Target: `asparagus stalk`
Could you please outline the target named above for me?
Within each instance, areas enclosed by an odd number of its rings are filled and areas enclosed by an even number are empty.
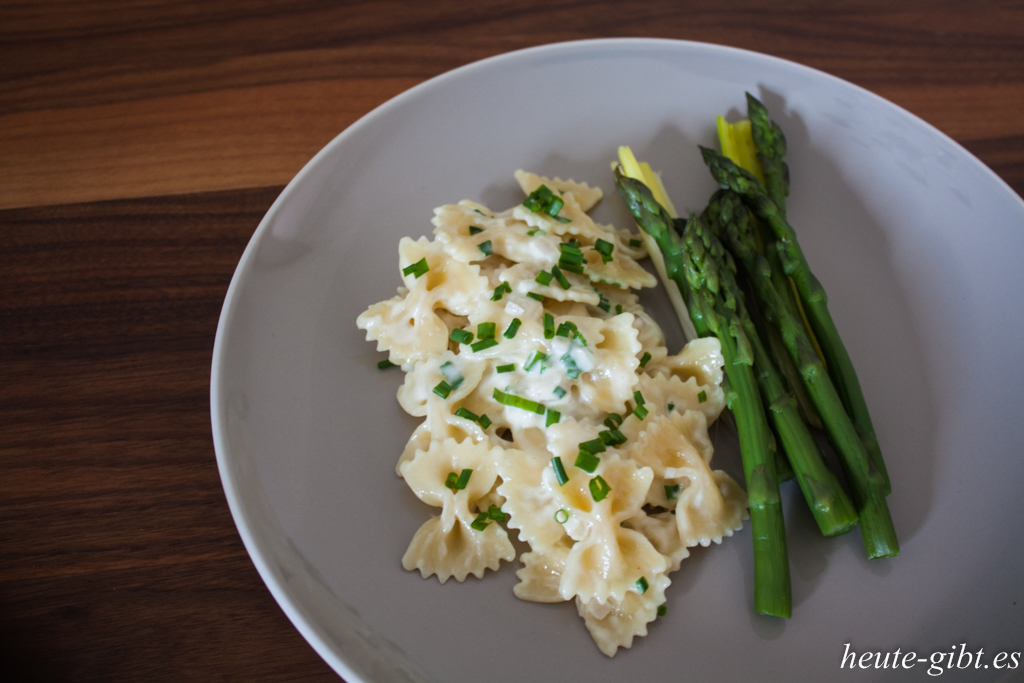
[[[761,104],[748,93],[748,120],[729,125],[719,116],[717,125],[722,154],[766,183],[771,178],[771,186],[777,190],[775,194],[769,193],[784,214],[784,203],[788,188],[788,169],[782,159],[786,151],[785,138],[778,126],[768,121],[767,112]],[[778,368],[786,378],[800,406],[800,410],[808,424],[822,429],[821,421],[809,398],[776,330],[770,325],[764,332],[765,340]],[[774,237],[760,224],[756,222],[756,234],[759,240],[758,250],[764,254],[772,268],[772,277],[790,312],[806,321],[797,303],[790,279],[783,273],[774,244]]]
[[[664,257],[667,274],[685,294],[690,316],[699,335],[715,335],[721,343],[730,395],[729,406],[735,416],[747,488],[754,548],[754,607],[758,613],[784,617],[791,616],[791,589],[785,531],[773,453],[770,448],[771,438],[751,364],[752,360],[749,343],[734,312],[728,308],[719,287],[716,263],[708,255],[696,228],[685,231],[681,240],[671,228],[672,218],[643,183],[627,177],[616,167],[615,174],[618,190],[641,229],[656,241]]]
[[[753,238],[741,198],[733,193],[720,197],[721,211],[733,219],[723,223],[726,239],[733,254],[743,264],[745,273],[763,306],[765,317],[778,328],[794,362],[798,367],[825,425],[826,432],[838,455],[860,517],[863,541],[869,558],[896,556],[899,551],[897,538],[885,499],[885,481],[874,466],[828,375],[811,345],[804,328],[786,309],[768,274],[768,264],[754,248]]]
[[[756,98],[748,92],[746,96],[748,107],[748,116],[751,126],[751,133],[757,152],[757,157],[760,164],[766,190],[769,197],[777,206],[781,214],[785,216],[785,200],[789,193],[789,169],[783,158],[787,150],[786,138],[782,130],[775,122],[770,120],[766,107]]]
[[[768,225],[777,237],[776,247],[784,272],[793,279],[811,328],[819,341],[840,399],[868,453],[875,470],[881,475],[886,495],[891,489],[889,478],[865,400],[851,360],[829,313],[825,290],[812,272],[800,247],[794,230],[768,195],[764,185],[751,174],[713,150],[701,146],[703,158],[717,181],[740,195],[756,216]]]
[[[764,404],[769,407],[769,415],[794,471],[801,490],[823,535],[834,536],[848,532],[857,524],[858,516],[838,479],[825,465],[815,441],[800,414],[799,408],[761,339],[750,311],[745,308],[740,288],[733,275],[735,267],[720,267],[720,282],[731,290],[738,303],[737,311],[754,355],[754,366]],[[735,220],[748,221],[748,214],[744,205],[728,201],[730,197],[716,195],[704,215],[704,224],[720,237],[726,234],[729,223]],[[756,309],[755,301],[750,308]]]
[[[774,121],[770,120],[766,107],[750,93],[746,93],[751,139],[755,147],[761,173],[753,175],[764,182],[767,195],[775,204],[782,216],[786,217],[786,198],[789,193],[789,169],[783,158],[788,148],[784,133]],[[791,314],[803,321],[816,350],[828,369],[823,352],[812,330],[806,315],[795,292],[795,287],[791,279],[784,273],[773,235],[766,235],[762,225],[758,223],[758,236],[765,246],[759,250],[764,254],[772,269],[772,280]],[[820,420],[816,414],[807,413],[808,421],[815,426],[821,428]]]
[[[777,478],[780,484],[795,478],[796,474],[784,448],[782,449],[775,448],[775,465]],[[682,236],[690,219],[674,218],[673,223],[674,228],[677,234]],[[746,323],[747,314],[744,309],[743,313],[739,313],[739,318],[743,326],[745,334],[749,335],[748,329]],[[785,352],[785,361],[791,366],[793,362],[789,359],[788,352]],[[724,249],[718,249],[726,258],[729,255],[724,253]],[[765,399],[767,406],[772,403]],[[722,270],[722,264],[719,262],[719,269]],[[736,271],[734,266],[730,272]],[[741,301],[738,296],[733,298]],[[738,292],[738,287],[733,289]],[[794,367],[793,372],[797,373]]]

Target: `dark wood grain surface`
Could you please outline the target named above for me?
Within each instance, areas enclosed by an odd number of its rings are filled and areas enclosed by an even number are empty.
[[[653,36],[721,43],[769,53],[830,72],[893,100],[955,138],[1024,194],[1024,6],[1021,2],[851,1],[747,2],[328,2],[323,0],[0,2],[0,640],[0,680],[329,680],[335,677],[286,619],[254,571],[232,522],[217,473],[209,422],[209,366],[220,305],[245,244],[282,186],[324,143],[375,106],[420,81],[479,58],[537,44],[594,37]]]

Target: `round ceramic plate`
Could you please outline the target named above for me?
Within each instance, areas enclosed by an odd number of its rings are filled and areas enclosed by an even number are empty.
[[[790,62],[721,46],[659,40],[580,41],[511,53],[448,72],[387,102],[332,140],[287,187],[263,220],[240,261],[225,302],[212,361],[212,421],[217,457],[229,503],[245,545],[279,605],[326,662],[350,681],[443,681],[836,680],[845,655],[895,651],[916,669],[871,668],[857,678],[924,680],[931,662],[908,661],[950,651],[985,649],[980,668],[941,665],[946,680],[995,680],[1008,672],[988,659],[1002,650],[1020,651],[1024,632],[1024,201],[952,140],[900,108],[846,82]],[[818,534],[794,483],[783,485],[793,581],[793,619],[781,620],[752,613],[752,554],[749,526],[717,547],[695,549],[667,591],[668,614],[610,660],[598,651],[571,603],[544,605],[519,601],[512,594],[517,565],[445,585],[403,570],[399,561],[416,529],[437,511],[422,504],[395,475],[394,464],[418,421],[400,410],[394,395],[402,380],[401,370],[378,371],[376,352],[354,321],[370,304],[393,296],[399,283],[399,237],[431,234],[432,207],[471,198],[499,210],[522,201],[512,174],[518,167],[551,176],[572,177],[606,189],[595,217],[631,227],[608,168],[619,144],[661,170],[675,205],[699,211],[715,188],[696,145],[716,146],[715,116],[745,116],[745,90],[764,101],[789,138],[790,217],[810,262],[830,295],[830,307],[860,376],[892,479],[889,502],[903,548],[899,558],[878,561],[864,559],[859,532],[828,540]],[[645,299],[674,346],[682,342],[664,298],[652,291]],[[724,427],[717,434],[716,466],[740,473],[735,444]]]

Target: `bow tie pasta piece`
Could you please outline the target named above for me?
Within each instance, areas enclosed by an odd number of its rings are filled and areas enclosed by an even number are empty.
[[[551,179],[532,173],[521,170],[515,171],[514,176],[525,195],[530,195],[542,185],[546,185],[550,189],[564,196],[565,193],[571,193],[579,204],[582,211],[589,212],[603,196],[603,191],[599,188],[590,186],[584,182],[577,182],[571,179],[565,180],[558,178]]]
[[[652,418],[693,410],[703,413],[709,425],[718,418],[725,406],[725,397],[720,385],[701,385],[692,377],[683,382],[678,376],[659,374],[653,376],[642,373],[635,388],[644,401],[643,406],[647,414],[642,421],[633,413],[623,421],[620,430],[628,439],[635,439],[650,425]],[[636,404],[636,394],[631,397]]]
[[[552,603],[565,601],[558,590],[566,559],[574,541],[565,536],[553,546],[542,550],[532,550],[520,556],[523,567],[515,573],[520,582],[513,587],[514,594],[520,599],[533,602]]]
[[[596,283],[605,283],[623,289],[629,288],[638,289],[645,287],[653,287],[657,285],[656,277],[643,268],[628,252],[616,231],[604,235],[582,236],[578,240],[585,259],[585,271],[590,280]],[[598,244],[598,239],[602,240],[605,244]]]
[[[580,331],[584,333],[593,353],[594,359],[592,368],[581,376],[579,384],[580,399],[585,404],[604,413],[623,413],[626,401],[632,398],[638,379],[636,371],[639,366],[639,355],[641,348],[637,330],[633,325],[634,318],[631,314],[625,313],[603,321],[596,319],[580,319],[586,322],[577,322]]]
[[[439,306],[456,315],[468,315],[473,309],[477,300],[490,294],[486,278],[480,276],[478,267],[449,260],[442,248],[423,238],[417,241],[404,237],[400,243],[400,266],[406,270],[424,262],[428,270],[411,271],[402,277],[409,294],[375,304],[357,318],[357,327],[366,330],[368,341],[377,341],[378,351],[389,351],[391,362],[402,365],[424,360],[430,355],[443,352],[448,346],[448,329],[443,320],[433,310]]]
[[[711,471],[706,465],[688,471],[685,475],[690,484],[681,490],[675,512],[681,541],[689,547],[699,544],[706,547],[712,542],[720,544],[723,537],[730,536],[742,527],[743,520],[748,518],[747,509],[747,495],[733,478],[721,470]]]
[[[396,475],[402,476],[401,468],[404,463],[413,459],[417,451],[430,449],[432,443],[438,443],[448,440],[459,442],[470,440],[477,443],[488,441],[495,445],[501,440],[497,437],[490,437],[478,423],[454,414],[449,410],[450,406],[441,401],[431,401],[427,405],[427,419],[416,428],[407,443],[396,465]]]
[[[499,470],[502,481],[497,490],[505,499],[504,511],[510,515],[508,526],[519,530],[519,538],[529,544],[533,550],[549,549],[559,543],[565,535],[565,529],[555,518],[562,505],[555,492],[559,487],[548,455],[515,449],[508,449],[501,460]]]
[[[648,586],[643,594],[636,592],[629,592],[622,601],[610,601],[605,604],[593,602],[584,604],[578,597],[576,602],[578,613],[584,620],[586,626],[599,650],[608,657],[614,656],[618,648],[630,648],[634,637],[647,635],[647,624],[655,620],[660,606],[665,603],[665,591],[670,583],[669,577],[662,573],[646,578]]]
[[[422,290],[374,304],[357,318],[358,327],[366,331],[366,340],[377,342],[377,351],[389,351],[389,360],[399,366],[424,360],[434,354],[444,351],[448,345],[448,330],[443,320],[433,312],[434,300],[430,293]]]
[[[551,275],[550,268],[546,269],[541,265],[519,263],[503,271],[498,277],[503,281],[508,282],[513,291],[522,295],[533,293],[558,301],[569,301],[580,302],[597,306],[600,302],[600,295],[590,284],[589,280],[572,273],[561,273],[569,287],[565,289],[560,282]]]
[[[609,240],[617,237],[617,233],[612,232],[594,221],[583,209],[573,194],[568,192],[559,196],[556,191],[557,199],[564,203],[555,217],[544,210],[535,211],[522,204],[518,205],[511,210],[513,218],[547,234],[572,239],[594,241],[599,238]]]
[[[653,360],[645,368],[649,374],[661,374],[677,376],[684,381],[693,377],[699,385],[716,387],[721,385],[724,374],[724,361],[719,340],[714,337],[693,339],[676,355]]]
[[[560,583],[560,593],[565,600],[578,597],[585,603],[623,600],[627,592],[636,589],[636,582],[643,576],[652,576],[667,571],[668,561],[641,533],[623,527],[621,523],[639,512],[653,477],[650,468],[639,468],[634,462],[604,453],[594,475],[573,466],[565,467],[569,480],[557,489],[556,494],[571,519],[577,518],[586,522],[576,527],[580,537],[570,551]]]
[[[655,475],[646,500],[647,504],[669,509],[676,508],[679,489],[688,484],[687,474],[689,466],[698,458],[709,464],[714,451],[707,430],[706,417],[697,410],[648,417],[645,431],[635,440],[631,441],[626,454],[640,464],[651,468]]]
[[[426,416],[428,403],[434,400],[444,401],[452,405],[466,397],[479,383],[486,367],[486,362],[457,355],[447,350],[445,352],[414,364],[412,370],[407,373],[403,385],[398,389],[397,396],[400,405],[408,414],[419,417]],[[442,397],[437,391],[448,394]]]
[[[675,515],[670,512],[664,512],[648,515],[642,510],[637,515],[625,521],[624,525],[643,534],[669,562],[668,572],[674,572],[680,568],[682,560],[688,557],[690,552],[679,536]]]
[[[486,279],[479,275],[479,268],[449,259],[441,244],[428,241],[425,237],[415,241],[405,236],[399,243],[400,266],[403,270],[403,281],[410,293],[420,290],[430,293],[436,305],[458,315],[469,315],[475,308],[479,299],[490,293]],[[406,274],[404,271],[425,259],[429,269],[417,278],[416,271]]]
[[[467,440],[460,443],[453,440],[447,440],[441,443],[432,443],[427,451],[418,451],[412,460],[402,465],[402,475],[412,490],[423,502],[442,509],[441,514],[425,522],[416,533],[402,559],[405,570],[418,569],[424,579],[435,574],[442,584],[451,576],[461,583],[470,573],[481,579],[486,569],[497,570],[501,560],[509,561],[515,557],[515,551],[504,529],[498,523],[491,521],[482,528],[473,528],[476,517],[470,506],[489,494],[497,478],[497,462],[503,450]]]
[[[597,284],[596,289],[600,297],[604,298],[608,305],[608,311],[598,308],[594,312],[595,316],[604,319],[610,318],[621,313],[631,313],[634,317],[633,325],[638,330],[638,340],[641,345],[641,351],[651,353],[652,357],[663,357],[667,355],[664,332],[639,303],[639,298],[630,291],[602,284]],[[651,364],[649,360],[644,370]]]
[[[730,536],[741,527],[746,514],[747,496],[737,483],[725,472],[710,470],[711,445],[706,429],[706,417],[697,411],[658,416],[627,452],[633,458],[657,472],[667,481],[682,482],[675,503],[676,522],[682,542],[688,547],[720,543],[723,536]]]
[[[508,217],[496,217],[482,212],[471,203],[462,202],[456,205],[446,205],[435,209],[435,216],[432,221],[437,241],[453,259],[466,263],[481,261],[494,254],[515,262],[536,265],[538,269],[549,268],[557,263],[560,256],[559,237],[535,230],[525,222]]]

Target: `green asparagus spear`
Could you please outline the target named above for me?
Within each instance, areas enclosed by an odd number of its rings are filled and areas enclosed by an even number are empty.
[[[716,181],[742,196],[755,215],[771,228],[777,238],[776,247],[784,272],[793,279],[811,327],[821,346],[836,389],[875,468],[882,477],[886,495],[891,491],[889,478],[864,397],[851,360],[829,313],[825,290],[811,271],[797,240],[796,233],[767,194],[765,187],[751,174],[710,148],[700,147],[703,157]]]
[[[758,613],[787,617],[791,615],[791,589],[785,531],[773,454],[770,448],[770,433],[752,369],[751,349],[736,315],[727,307],[719,290],[717,269],[713,259],[708,258],[703,242],[695,230],[685,231],[682,241],[671,228],[673,220],[642,182],[628,178],[616,167],[615,176],[618,190],[641,229],[654,238],[663,254],[667,273],[683,293],[698,335],[715,335],[721,344],[730,396],[729,404],[736,421],[747,488],[754,548],[754,607]]]
[[[798,372],[792,361],[778,332],[773,326],[768,326],[764,331],[764,339],[776,367],[786,379],[787,386],[798,402],[799,410],[807,424],[818,429],[823,428],[820,418],[804,387]],[[791,314],[799,319],[803,319],[796,304],[788,276],[783,273],[774,244],[774,236],[765,234],[764,227],[755,221],[753,226],[765,247],[761,250],[770,264],[772,279],[783,298],[784,303]],[[718,190],[709,201],[709,207],[716,206],[720,195],[729,190]],[[786,481],[780,470],[780,481]]]
[[[748,107],[748,116],[751,126],[751,135],[754,141],[764,180],[765,187],[768,195],[776,205],[782,215],[786,215],[785,200],[789,193],[789,170],[783,158],[787,150],[786,138],[782,130],[775,122],[770,120],[767,110],[763,104],[748,92],[746,96]]]
[[[820,413],[830,440],[839,457],[844,473],[853,493],[853,499],[859,513],[863,540],[868,558],[896,556],[900,549],[886,502],[884,480],[873,464],[828,375],[813,349],[802,325],[787,312],[769,277],[767,262],[754,248],[753,239],[740,196],[724,194],[720,200],[723,212],[734,219],[723,224],[726,239],[731,251],[744,266],[744,270],[763,307],[765,317],[779,329],[794,362],[799,368],[808,390]]]
[[[737,310],[754,354],[754,366],[764,404],[769,407],[769,415],[794,471],[801,490],[823,535],[834,536],[848,532],[857,523],[858,515],[835,475],[826,467],[814,439],[800,415],[798,406],[760,337],[749,310],[745,310],[739,286],[734,278],[728,267],[720,268],[720,281],[734,291],[733,297],[739,302]],[[747,209],[740,203],[729,201],[736,195],[716,195],[705,212],[703,221],[716,235],[723,237],[729,229],[729,223],[736,220],[748,221]]]

